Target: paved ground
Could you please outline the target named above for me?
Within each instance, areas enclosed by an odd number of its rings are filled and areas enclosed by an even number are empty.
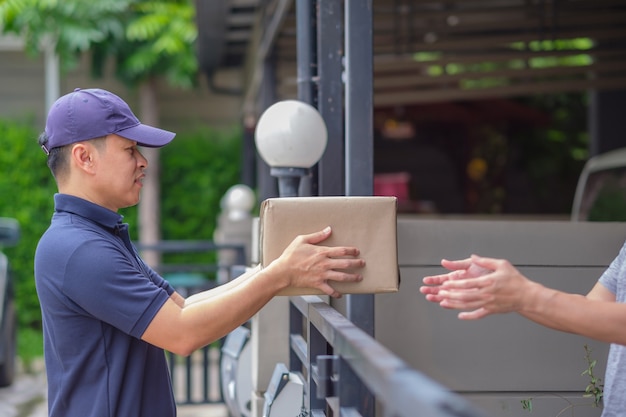
[[[0,416],[5,417],[47,417],[46,386],[45,374],[41,371],[44,367],[40,364],[34,364],[35,368],[40,370],[32,373],[20,372],[13,384],[9,387],[0,389]]]
[[[42,364],[35,364],[33,372],[29,373],[23,372],[19,372],[14,384],[9,387],[0,389],[0,417],[47,417],[47,399],[46,391],[47,389],[45,375]],[[229,415],[225,406],[220,404],[214,405],[187,405],[178,407],[178,417],[227,417]]]
[[[178,406],[178,417],[228,417],[229,415],[225,406],[223,405],[189,405],[185,406]]]

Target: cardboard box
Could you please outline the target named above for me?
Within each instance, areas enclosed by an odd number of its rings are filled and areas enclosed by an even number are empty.
[[[397,256],[397,221],[396,217],[397,199],[393,197],[296,197],[292,198],[274,198],[265,200],[261,206],[259,232],[261,265],[266,266],[281,255],[283,251],[293,240],[296,236],[320,231],[327,226],[332,226],[332,236],[319,244],[325,246],[353,246],[359,248],[361,257],[365,259],[367,265],[359,271],[363,276],[363,281],[356,283],[330,282],[334,288],[344,294],[357,294],[395,292],[399,289],[399,274]],[[310,288],[289,288],[278,295],[299,295],[322,294],[321,290]]]

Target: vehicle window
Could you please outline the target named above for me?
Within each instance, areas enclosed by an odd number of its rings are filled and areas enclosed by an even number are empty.
[[[593,221],[626,221],[626,167],[620,167],[611,169],[594,172],[589,174],[585,187],[580,207],[579,219]]]

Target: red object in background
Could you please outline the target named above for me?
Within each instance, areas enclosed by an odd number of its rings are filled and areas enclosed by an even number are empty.
[[[378,174],[374,175],[374,196],[396,196],[399,202],[406,202],[410,201],[410,194],[409,190],[410,174],[406,172],[400,172],[396,173],[392,173]]]

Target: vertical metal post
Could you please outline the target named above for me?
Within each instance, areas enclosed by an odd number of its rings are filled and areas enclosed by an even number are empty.
[[[307,385],[308,389],[305,400],[309,410],[326,410],[326,403],[325,399],[317,399],[317,386],[313,378],[312,372],[313,366],[316,362],[317,356],[328,354],[328,346],[326,341],[319,331],[315,327],[311,322],[310,319],[307,319],[308,333],[308,353],[307,351],[308,366]]]
[[[256,161],[258,189],[258,200],[262,201],[268,198],[276,197],[278,194],[277,180],[270,175],[270,167],[261,157],[256,151]],[[264,66],[264,75],[259,91],[259,107],[265,110],[276,100],[275,94],[276,88],[274,62],[270,59],[266,59],[263,64]]]
[[[372,195],[373,187],[373,99],[372,0],[345,1],[345,78],[346,144],[345,167],[346,196],[365,196]],[[356,407],[363,416],[374,416],[374,398],[361,381],[354,374],[341,372],[339,394],[341,406]],[[347,318],[367,333],[374,336],[374,295],[349,295],[345,297]]]
[[[241,155],[241,168],[240,183],[248,186],[254,188],[256,184],[256,175],[257,157],[255,149],[254,130],[254,121],[248,120],[244,120],[243,125],[243,143]]]
[[[317,108],[316,86],[314,80],[318,72],[316,54],[317,50],[315,33],[317,29],[316,16],[317,0],[296,0],[297,48],[297,69],[298,99]],[[311,361],[319,347],[311,338],[310,330],[311,326],[307,319],[306,325],[309,338],[307,345],[307,364],[300,364],[307,369],[304,405],[307,410],[319,409],[324,405],[316,398],[315,385],[311,383]],[[304,326],[302,314],[290,303],[290,334],[303,334]],[[311,168],[312,176],[302,178],[303,181],[310,181],[306,184],[301,189],[300,195],[315,195],[318,191],[317,181],[318,165]],[[300,361],[295,353],[291,349],[290,354],[290,371],[299,371],[303,369],[297,369]]]
[[[346,52],[345,67],[346,83],[345,87],[346,127],[346,195],[353,196],[365,196],[372,195],[373,187],[373,65],[372,38],[372,0],[345,1],[345,46]]]
[[[346,84],[345,88],[346,128],[346,195],[353,196],[363,196],[372,195],[373,185],[373,95],[372,18],[372,0],[345,2],[345,12]],[[372,336],[374,332],[374,295],[346,296],[347,317],[356,325]]]
[[[343,82],[342,78],[343,66],[343,10],[342,3],[335,0],[319,0],[319,12],[317,28],[318,68],[319,77],[318,86],[318,109],[325,122],[328,132],[328,140],[326,150],[319,164],[318,178],[319,190],[319,195],[329,196],[336,195],[344,195],[344,157]]]
[[[297,50],[297,70],[298,100],[303,101],[317,108],[317,102],[316,85],[313,79],[317,76],[316,35],[316,0],[296,0]],[[311,167],[309,175],[301,177],[298,195],[303,196],[318,195],[318,165]]]
[[[304,325],[302,316],[297,308],[291,303],[289,305],[289,335],[303,335]],[[303,366],[306,365],[301,363],[300,359],[293,349],[290,349],[289,366],[289,371],[301,371]]]
[[[315,0],[298,0],[296,3],[296,14],[297,36],[296,42],[297,48],[297,83],[298,87],[297,96],[299,100],[315,106],[314,100],[315,100],[313,77],[317,74],[315,51]]]

